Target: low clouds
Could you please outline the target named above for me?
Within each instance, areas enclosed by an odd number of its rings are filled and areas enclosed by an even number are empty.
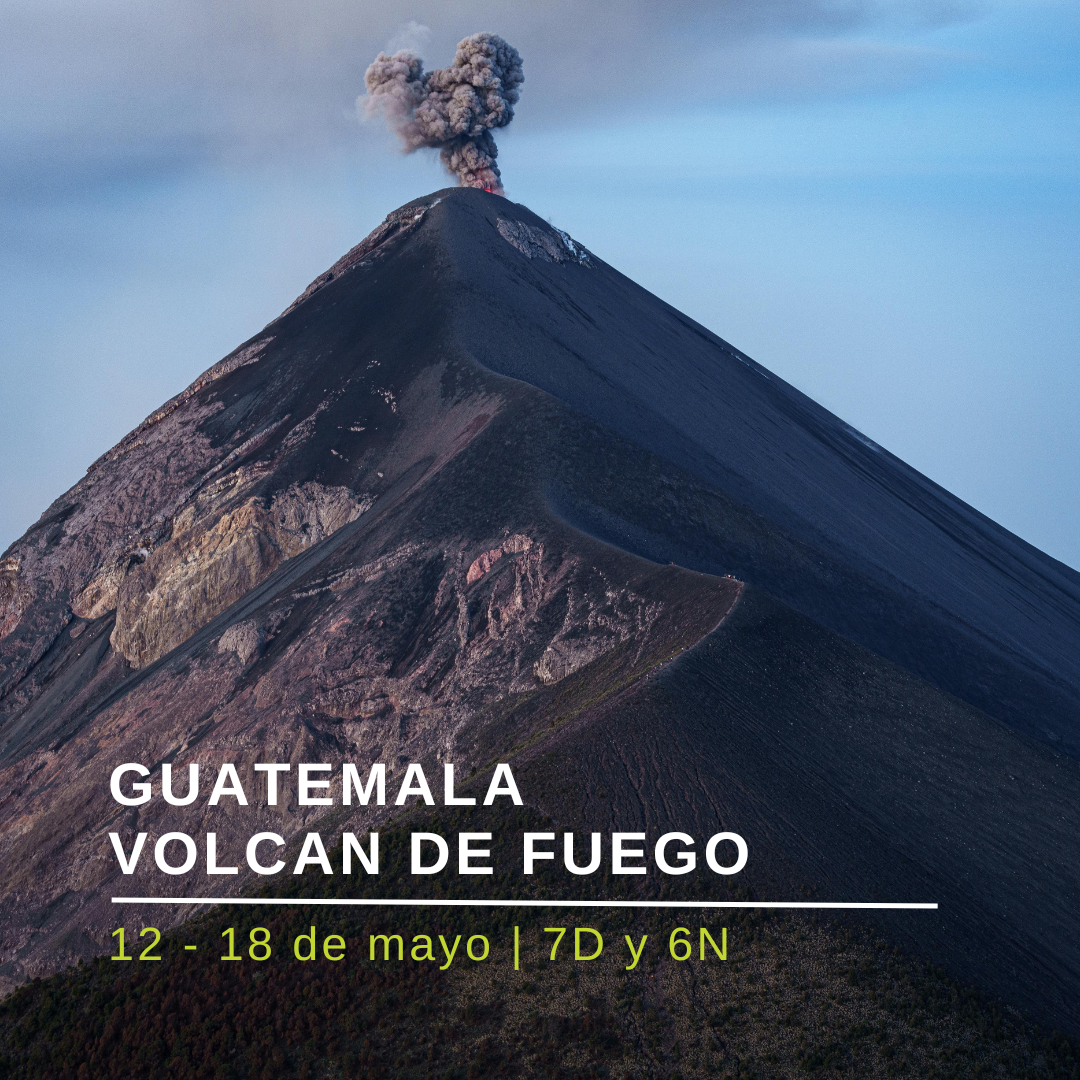
[[[8,0],[0,19],[0,188],[9,196],[29,197],[57,186],[101,183],[144,171],[166,172],[209,164],[278,160],[369,141],[374,151],[386,138],[358,125],[353,107],[368,62],[379,50],[408,48],[434,58],[451,56],[462,34],[481,26],[525,46],[529,65],[529,91],[519,123],[571,123],[585,116],[765,94],[816,92],[849,78],[844,65],[800,71],[768,61],[802,38],[829,41],[866,33],[886,24],[942,23],[965,16],[958,5],[929,0],[694,0],[676,6],[649,0],[551,0],[543,5],[507,0],[466,0],[453,6],[434,0],[408,4],[371,0],[178,0],[176,4],[152,5],[136,0]],[[871,65],[886,83],[895,79],[888,48]],[[910,58],[899,57],[897,70],[910,68]]]

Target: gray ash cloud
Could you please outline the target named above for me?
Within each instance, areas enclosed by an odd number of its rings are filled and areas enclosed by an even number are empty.
[[[497,34],[477,33],[459,42],[452,66],[424,73],[422,59],[409,49],[389,55],[381,52],[365,73],[369,112],[381,112],[400,136],[408,153],[424,147],[438,149],[445,168],[456,176],[461,186],[480,188],[502,194],[501,174],[496,163],[497,149],[492,131],[510,123],[524,78],[520,53]]]

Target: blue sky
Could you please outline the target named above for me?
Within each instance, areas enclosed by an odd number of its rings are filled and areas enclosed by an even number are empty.
[[[182,3],[161,10],[129,0],[5,0],[0,18],[0,282],[6,302],[0,332],[0,547],[15,539],[98,456],[158,405],[283,309],[307,283],[400,203],[447,184],[432,156],[402,157],[385,129],[356,119],[365,64],[392,40],[420,45],[430,67],[448,63],[456,39],[482,28],[502,33],[523,52],[527,80],[516,120],[498,139],[507,194],[568,230],[603,258],[720,334],[968,502],[1059,559],[1080,568],[1080,72],[1080,6],[1062,3],[809,0],[690,2],[677,8],[635,0],[604,3],[368,3],[342,0]]]

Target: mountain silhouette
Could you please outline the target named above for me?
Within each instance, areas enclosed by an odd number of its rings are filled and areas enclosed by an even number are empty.
[[[311,808],[187,806],[118,807],[107,781],[117,763],[175,764],[233,762],[254,787],[254,762],[382,761],[399,778],[408,762],[471,768],[512,760],[526,802],[571,830],[738,831],[751,847],[746,871],[715,884],[715,896],[851,901],[937,901],[940,910],[877,916],[880,932],[992,995],[1066,1031],[1079,1032],[1080,576],[979,514],[722,340],[644,290],[524,207],[477,189],[448,189],[405,205],[310,286],[286,312],[139,425],[57,500],[0,561],[0,847],[5,868],[0,936],[5,986],[109,949],[115,892],[216,895],[249,887],[248,876],[161,880],[146,866],[121,876],[106,834],[278,831],[290,840],[319,822]],[[367,827],[393,814],[392,807],[333,816],[334,827]]]

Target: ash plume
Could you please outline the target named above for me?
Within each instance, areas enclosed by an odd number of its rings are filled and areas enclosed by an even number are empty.
[[[423,147],[439,149],[443,165],[458,178],[459,186],[475,187],[502,194],[501,174],[496,164],[497,150],[492,130],[510,123],[523,79],[521,55],[500,36],[480,32],[460,41],[452,66],[424,73],[422,59],[410,50],[401,50],[392,55],[381,53],[366,71],[365,84],[369,95],[366,106],[369,113],[381,112],[402,139],[407,153]]]

